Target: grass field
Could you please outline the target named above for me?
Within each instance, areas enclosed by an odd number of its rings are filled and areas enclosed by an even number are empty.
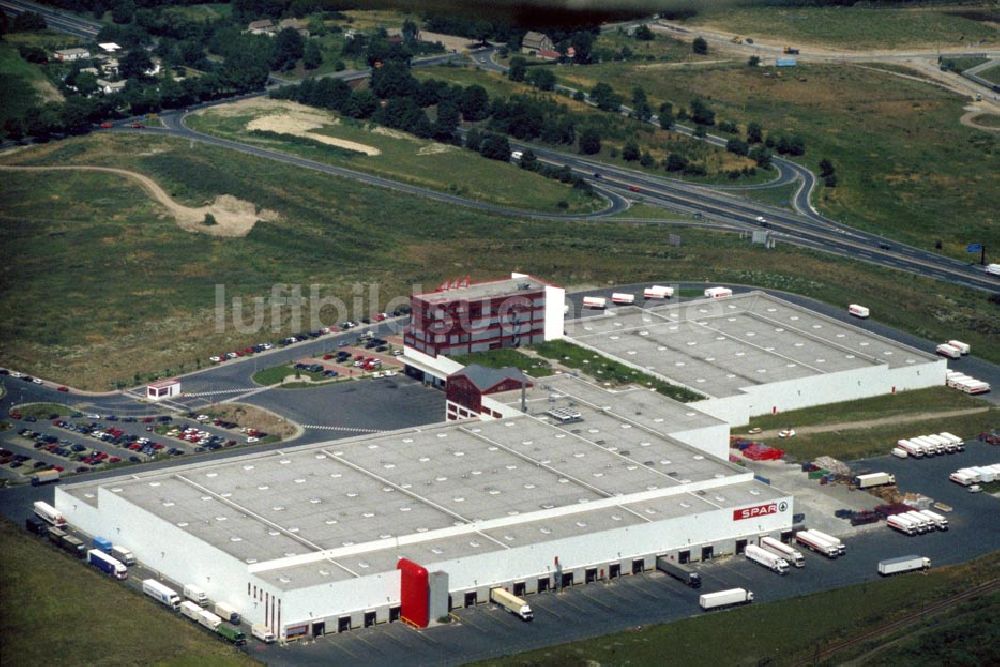
[[[789,427],[812,426],[883,418],[899,415],[916,414],[983,407],[989,404],[961,392],[944,387],[932,387],[859,400],[835,403],[795,410],[776,415],[768,415],[751,418],[749,427],[759,427],[765,430]]]
[[[698,62],[714,58],[714,55],[708,56],[693,54],[691,44],[672,39],[662,34],[654,33],[654,39],[646,41],[637,39],[616,31],[601,33],[595,41],[593,47],[594,53],[599,53],[605,49],[619,54],[625,46],[633,53],[632,58],[636,61],[665,61],[678,62],[683,61]]]
[[[486,159],[462,148],[419,139],[401,132],[381,133],[377,127],[321,111],[287,103],[270,102],[263,106],[251,107],[241,103],[239,112],[224,106],[190,117],[188,123],[194,129],[243,142],[292,153],[323,162],[340,165],[473,199],[533,210],[583,212],[594,210],[604,205],[601,199],[585,195],[569,186],[520,169],[515,165]],[[339,148],[259,136],[246,130],[248,123],[263,116],[280,115],[282,108],[307,110],[310,115],[327,117],[329,124],[315,130],[314,134],[345,140],[377,148],[381,155],[346,154]],[[564,210],[558,202],[568,203]]]
[[[984,63],[989,61],[988,57],[968,56],[962,57],[944,57],[941,62],[942,66],[946,65],[950,67],[953,71],[960,72]]]
[[[0,632],[3,636],[4,664],[17,665],[65,664],[82,665],[193,665],[246,666],[260,664],[176,614],[165,610],[160,605],[50,546],[46,541],[30,536],[3,518],[0,522],[0,548],[4,556],[4,567],[0,569]],[[53,630],[39,635],[40,627]]]
[[[475,364],[491,368],[498,368],[515,367],[534,377],[542,377],[551,375],[552,371],[547,361],[527,355],[517,350],[509,349],[500,349],[455,357],[454,360],[464,365]]]
[[[974,122],[988,127],[1000,128],[1000,116],[989,114],[981,114],[972,118]]]
[[[888,454],[898,440],[913,436],[933,433],[950,432],[970,441],[983,431],[1000,426],[1000,408],[993,407],[989,412],[953,417],[943,417],[897,424],[838,430],[820,433],[798,433],[795,437],[769,443],[783,449],[792,456],[802,461],[810,461],[825,454],[841,460],[848,460]]]
[[[753,201],[780,207],[788,209],[792,209],[792,198],[800,183],[796,182],[785,185],[772,188],[754,190],[749,190],[737,193],[739,196],[744,197]]]
[[[944,253],[965,259],[964,246],[974,240],[990,247],[1000,246],[1000,212],[991,203],[1000,189],[1000,145],[996,136],[958,124],[966,101],[942,89],[890,73],[849,66],[819,65],[801,66],[779,78],[764,76],[766,68],[721,65],[692,70],[673,70],[667,77],[653,69],[617,64],[557,70],[564,83],[586,88],[598,81],[613,81],[620,93],[642,84],[656,107],[661,101],[673,101],[675,108],[686,107],[694,96],[704,97],[720,119],[731,118],[743,124],[756,120],[770,133],[801,133],[808,151],[801,161],[817,172],[820,159],[832,160],[840,182],[834,189],[821,187],[813,202],[825,213],[857,227],[886,234],[922,248],[933,249],[935,240],[942,239]]]
[[[997,64],[993,66],[980,71],[977,76],[997,84],[1000,84],[1000,61]]]
[[[8,162],[107,165],[136,170],[153,178],[179,203],[197,206],[223,192],[278,212],[281,220],[257,223],[247,237],[226,239],[183,232],[134,182],[105,173],[65,173],[56,178],[5,172],[0,202],[0,311],[18,315],[0,319],[0,359],[3,365],[82,388],[106,390],[118,382],[131,386],[156,375],[169,376],[208,365],[207,356],[301,331],[286,307],[279,322],[271,322],[267,307],[262,330],[241,333],[228,324],[219,332],[215,323],[216,283],[225,287],[225,304],[233,297],[267,296],[276,284],[301,285],[304,297],[313,283],[322,285],[321,293],[351,304],[356,284],[365,296],[362,310],[337,313],[324,308],[319,326],[363,317],[412,292],[413,285],[434,286],[443,280],[470,274],[475,279],[494,278],[518,269],[565,285],[629,283],[643,281],[696,281],[751,284],[808,295],[833,304],[864,303],[885,323],[935,340],[959,337],[975,347],[977,355],[999,362],[1000,310],[981,293],[811,252],[782,247],[766,252],[736,237],[694,229],[680,230],[681,248],[651,243],[647,226],[612,222],[528,221],[500,218],[377,189],[216,148],[150,135],[102,134],[25,149],[7,157]]]
[[[670,624],[644,627],[475,664],[506,666],[549,665],[572,666],[597,665],[644,665],[665,664],[665,655],[672,664],[744,666],[813,664],[816,653],[863,631],[869,630],[920,611],[926,606],[967,589],[970,581],[980,582],[995,578],[1000,574],[1000,554],[991,554],[962,565],[932,569],[923,575],[909,574],[793,599],[742,607],[731,611],[686,619]],[[1000,593],[995,593],[952,606],[940,614],[921,619],[835,654],[822,664],[843,664],[852,657],[867,654],[881,646],[889,646],[876,662],[857,664],[913,665],[965,664],[974,665],[996,664],[1000,657],[1000,644],[996,640],[996,623],[991,621],[1000,610]],[[897,661],[885,660],[921,637],[917,632],[933,627],[937,643],[927,642],[924,654],[899,653],[910,658]],[[965,634],[964,641],[958,645],[952,638],[955,631]],[[946,649],[956,658],[953,662],[944,659]],[[976,632],[969,632],[970,621],[975,621]]]
[[[300,369],[296,370],[290,365],[287,364],[257,371],[252,377],[252,381],[260,385],[272,385],[280,383],[286,376],[296,376],[300,378],[309,378],[313,383],[331,381],[335,379],[325,376],[320,372],[314,372]],[[289,386],[296,384],[300,384],[306,386],[311,386],[309,382],[293,383],[289,382]]]
[[[8,119],[22,117],[26,111],[42,100],[41,90],[53,89],[38,67],[27,62],[20,57],[16,47],[0,41],[0,99],[4,100],[0,108],[0,129]]]
[[[49,419],[52,414],[60,416],[66,416],[71,415],[74,411],[71,407],[63,404],[53,403],[32,403],[19,406],[16,409],[25,417],[32,416],[41,419]]]
[[[978,5],[981,21],[960,14],[974,14],[977,6],[927,7],[904,9],[894,6],[879,8],[861,6],[849,7],[730,7],[705,10],[686,22],[692,28],[701,25],[756,38],[784,39],[792,45],[807,44],[829,46],[845,49],[877,49],[985,46],[998,44],[997,30],[985,20],[989,11],[993,9],[995,22],[995,5],[984,3]]]

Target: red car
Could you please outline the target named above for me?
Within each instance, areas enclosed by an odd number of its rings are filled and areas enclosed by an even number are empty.
[[[58,388],[57,386],[57,391],[63,392],[67,392],[69,391],[68,387],[64,386],[59,386]]]
[[[128,126],[134,129],[140,129],[144,127],[143,123],[137,122],[133,122]]]
[[[628,190],[632,192],[639,192],[640,190],[638,186],[632,185],[628,185]]]
[[[100,128],[105,129],[109,129],[113,127],[113,126],[111,122],[104,122],[100,123]]]

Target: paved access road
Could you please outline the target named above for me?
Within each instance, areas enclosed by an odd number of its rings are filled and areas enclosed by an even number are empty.
[[[50,28],[57,31],[91,40],[96,39],[103,25],[95,21],[81,18],[74,14],[25,0],[0,0],[0,8],[3,12],[14,16],[30,11],[42,15]]]

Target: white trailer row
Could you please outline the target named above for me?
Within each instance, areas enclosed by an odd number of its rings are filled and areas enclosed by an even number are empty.
[[[908,536],[921,535],[937,530],[948,531],[948,520],[938,513],[927,510],[913,510],[888,517],[887,525],[895,530]]]
[[[989,383],[979,380],[967,374],[956,371],[949,371],[946,375],[946,385],[951,388],[957,389],[968,394],[978,394],[990,392],[991,388]]]
[[[917,436],[897,441],[896,446],[890,453],[901,458],[920,458],[946,454],[952,454],[964,451],[964,440],[958,436],[947,432],[935,434]]]
[[[813,551],[832,559],[844,554],[846,550],[842,541],[834,537],[813,529],[797,532],[794,537],[798,543]]]
[[[1000,463],[983,466],[973,466],[960,469],[948,476],[950,480],[959,484],[967,487],[973,484],[992,482],[1000,478]]]

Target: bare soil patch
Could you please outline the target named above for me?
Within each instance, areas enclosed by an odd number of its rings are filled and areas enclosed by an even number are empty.
[[[223,403],[206,407],[205,412],[223,420],[235,422],[241,427],[253,428],[266,433],[280,436],[283,440],[287,440],[299,434],[300,430],[296,424],[276,414],[254,405],[235,403]]]
[[[361,143],[312,132],[327,125],[335,125],[332,119],[319,117],[314,114],[308,116],[297,114],[273,114],[259,117],[254,119],[246,125],[247,130],[260,130],[297,136],[330,145],[362,153],[369,156],[377,156],[381,154],[381,150],[376,147]]]
[[[0,170],[23,171],[85,171],[110,173],[124,176],[135,180],[158,202],[165,207],[174,218],[180,228],[186,231],[222,237],[242,237],[247,235],[258,220],[273,221],[280,219],[275,211],[265,209],[258,211],[253,203],[240,200],[231,195],[218,195],[212,203],[199,207],[188,207],[174,201],[154,180],[140,173],[121,169],[91,166],[72,166],[36,167],[0,165]],[[208,214],[214,217],[216,224],[207,226],[204,222]]]

